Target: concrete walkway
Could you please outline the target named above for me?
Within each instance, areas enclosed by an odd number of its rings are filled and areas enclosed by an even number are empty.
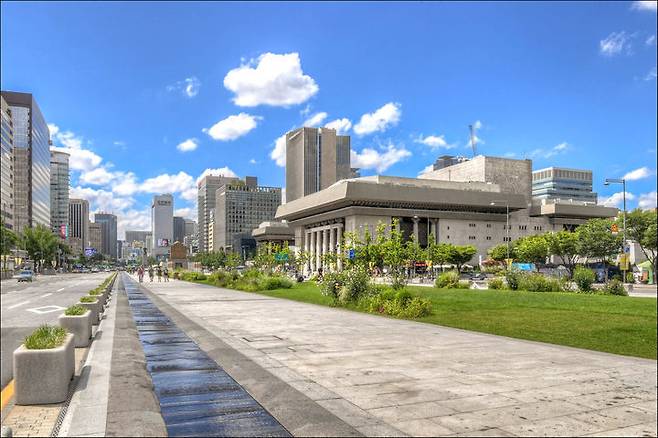
[[[318,306],[179,281],[165,283],[143,283],[153,294],[220,339],[306,395],[365,435],[486,435],[509,436],[608,435],[656,436],[656,362],[652,361],[507,338]]]

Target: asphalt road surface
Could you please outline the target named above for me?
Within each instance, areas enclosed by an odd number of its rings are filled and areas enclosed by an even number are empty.
[[[65,308],[77,302],[79,298],[98,285],[112,273],[104,272],[91,274],[60,274],[51,276],[41,275],[31,283],[18,283],[16,279],[3,280],[0,284],[1,336],[1,366],[0,387],[4,387],[12,379],[13,352],[30,332],[43,323],[55,324]]]

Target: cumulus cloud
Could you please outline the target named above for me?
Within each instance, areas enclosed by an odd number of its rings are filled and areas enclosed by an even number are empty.
[[[197,178],[195,182],[197,184],[206,176],[210,175],[214,176],[237,177],[239,176],[227,166],[220,168],[208,168],[203,171]]]
[[[223,81],[225,87],[236,95],[232,100],[236,105],[244,107],[254,107],[259,105],[282,106],[296,105],[306,101],[318,92],[319,88],[314,79],[310,76],[303,74],[299,53],[277,54],[268,52],[259,56],[258,58],[229,71]]]
[[[431,164],[427,166],[420,171],[417,176],[419,178],[423,178],[427,177],[428,174],[434,170],[433,168],[433,164]]]
[[[303,126],[308,127],[316,127],[322,124],[322,123],[326,118],[328,114],[325,112],[318,112],[313,115],[306,120],[304,121]]]
[[[549,149],[539,148],[532,151],[527,155],[531,158],[549,158],[563,153],[570,149],[571,146],[566,142],[563,142]]]
[[[327,123],[325,127],[336,130],[337,135],[342,135],[347,133],[352,127],[352,123],[349,119],[345,118],[340,118],[342,119],[337,119]]]
[[[182,152],[186,152],[195,150],[198,146],[198,140],[195,138],[190,138],[182,142],[177,145],[177,149]]]
[[[623,52],[629,52],[631,48],[631,36],[622,30],[621,32],[614,32],[609,35],[604,39],[600,41],[599,45],[600,53],[606,56],[614,56],[619,54]]]
[[[366,135],[375,132],[382,132],[390,127],[394,126],[399,122],[401,115],[401,109],[400,104],[391,102],[381,107],[372,113],[367,113],[363,115],[358,123],[354,127],[354,132],[358,135]]]
[[[645,44],[649,46],[657,44],[656,43],[656,36],[655,34],[651,34],[645,41]]]
[[[276,165],[280,167],[285,167],[286,163],[286,134],[284,134],[275,140],[275,145],[273,149],[270,154],[271,159],[275,161]]]
[[[182,171],[177,174],[162,174],[145,180],[140,186],[140,191],[147,193],[154,193],[158,194],[163,193],[168,193],[181,192],[194,185],[194,180],[192,176]]]
[[[606,197],[599,198],[598,203],[610,207],[615,207],[620,208],[623,203],[623,192],[617,192],[610,196],[606,198]],[[629,192],[626,192],[626,201],[635,200],[635,195]]]
[[[197,208],[185,207],[183,208],[179,208],[175,210],[174,211],[174,216],[184,217],[184,218],[196,220],[197,214]]]
[[[657,192],[653,191],[648,193],[642,194],[639,196],[638,207],[645,210],[653,209],[657,207]]]
[[[113,181],[114,177],[114,174],[103,167],[96,167],[98,168],[89,171],[83,172],[80,176],[79,181],[81,184],[102,185],[106,185]]]
[[[646,1],[634,1],[631,5],[631,9],[634,10],[647,11],[656,12],[657,10],[657,2],[654,0],[650,0]]]
[[[654,66],[644,78],[645,82],[646,81],[656,80],[657,76],[657,68],[655,67]]]
[[[455,147],[447,143],[445,139],[444,135],[430,135],[423,137],[422,135],[413,141],[417,142],[415,143],[423,144],[430,147],[432,149],[445,148],[447,149]]]
[[[653,175],[653,171],[647,167],[643,167],[627,172],[622,178],[628,181],[638,180],[646,178]]]
[[[351,152],[351,166],[362,169],[374,169],[380,174],[396,163],[412,155],[403,145],[399,147],[391,143],[388,145],[378,150],[371,148],[364,148],[360,153],[353,150]]]
[[[120,240],[125,240],[125,230],[150,230],[151,224],[150,207],[140,210],[132,209],[121,212],[117,218],[117,238]]]
[[[90,212],[95,210],[100,211],[113,212],[126,209],[132,206],[135,201],[132,197],[117,197],[110,191],[99,189],[95,189],[88,187],[77,186],[75,187],[71,187],[69,192],[71,198],[79,198],[88,200],[90,204]]]
[[[256,128],[258,121],[262,119],[261,117],[252,115],[245,113],[241,113],[237,115],[232,115],[218,122],[209,129],[203,129],[202,131],[214,139],[220,141],[231,141],[245,135],[255,128]]]
[[[198,94],[201,84],[200,80],[196,76],[192,76],[181,81],[177,81],[175,84],[167,86],[167,91],[174,92],[172,91],[177,91],[189,98],[195,97]]]
[[[89,171],[99,166],[102,161],[101,157],[92,151],[83,147],[85,142],[84,138],[70,131],[63,131],[56,125],[52,123],[48,125],[53,145],[52,149],[70,154],[69,162],[69,166],[71,170]]]

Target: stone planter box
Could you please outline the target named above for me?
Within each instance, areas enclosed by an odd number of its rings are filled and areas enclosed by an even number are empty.
[[[89,303],[84,303],[82,302],[76,303],[86,308],[91,311],[91,320],[93,325],[98,325],[100,321],[100,315],[103,309],[102,304],[97,299],[95,302]]]
[[[98,295],[89,295],[87,296],[91,296],[97,299],[101,304],[101,306],[104,306],[107,300],[107,296],[104,294],[100,294]]]
[[[92,332],[92,312],[88,310],[84,315],[66,315],[64,314],[59,316],[58,320],[59,326],[65,328],[70,333],[74,335],[74,347],[86,347],[90,344],[90,340]]]
[[[74,374],[75,362],[74,335],[68,334],[63,345],[53,349],[29,350],[22,345],[13,352],[13,369],[16,405],[26,405],[60,403],[66,400],[70,382]]]

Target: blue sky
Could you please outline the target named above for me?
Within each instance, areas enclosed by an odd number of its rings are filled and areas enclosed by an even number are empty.
[[[2,2],[1,89],[33,92],[50,126],[55,145],[72,152],[72,195],[90,199],[93,210],[115,211],[120,217],[120,230],[149,228],[149,203],[153,193],[174,192],[176,208],[186,216],[196,217],[196,179],[205,172],[258,176],[262,184],[284,186],[282,134],[306,121],[338,127],[352,136],[353,164],[363,168],[362,175],[381,174],[416,177],[442,153],[469,154],[468,124],[476,125],[479,154],[531,158],[535,169],[553,165],[592,169],[601,200],[613,204],[619,201],[618,188],[602,186],[603,178],[627,176],[630,205],[648,207],[656,205],[656,2],[514,3],[160,3]]]

